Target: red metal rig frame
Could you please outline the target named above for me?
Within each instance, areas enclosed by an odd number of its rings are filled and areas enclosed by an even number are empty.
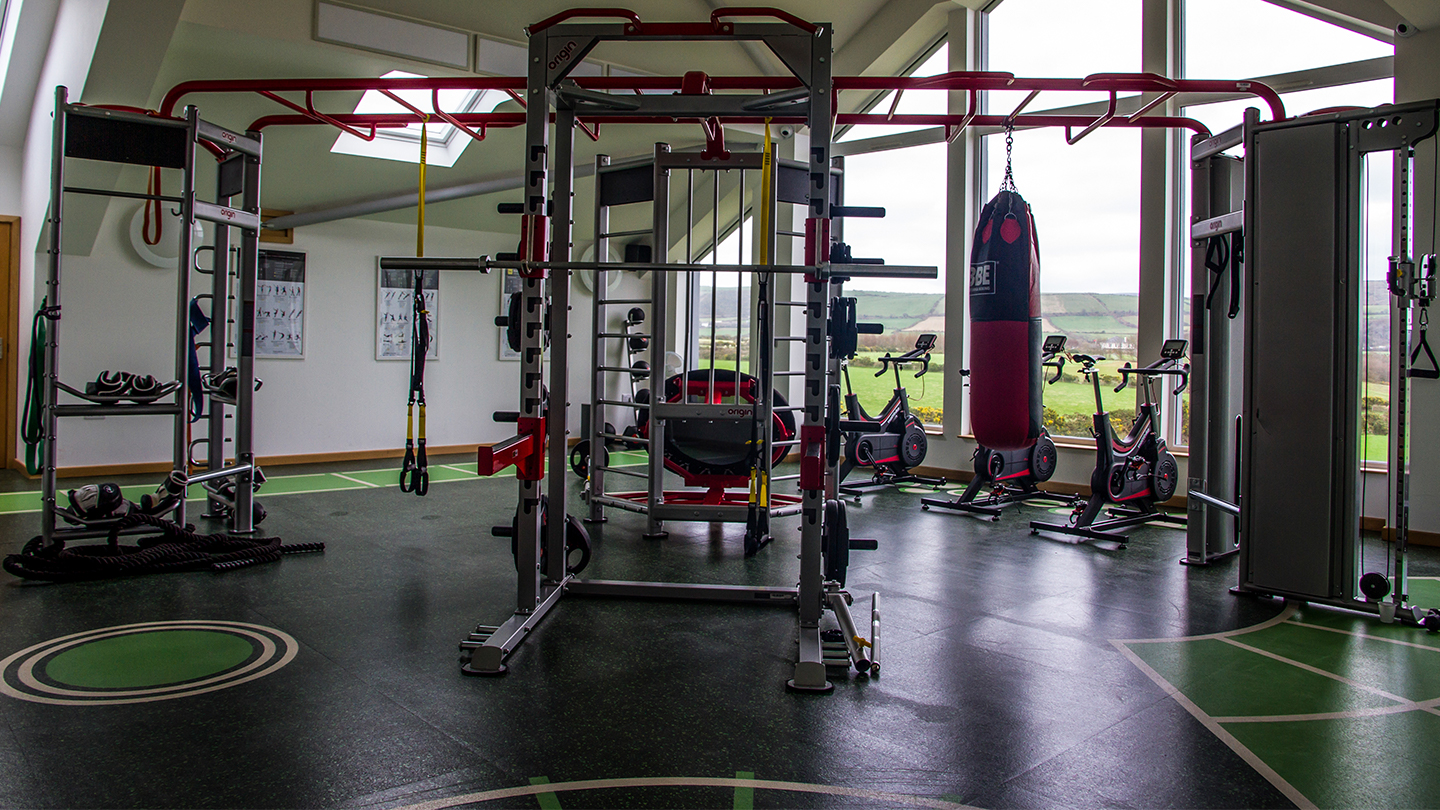
[[[1071,144],[1100,127],[1183,128],[1208,137],[1210,131],[1192,118],[1147,114],[1171,98],[1187,94],[1248,94],[1266,103],[1273,121],[1287,117],[1283,102],[1273,89],[1255,81],[1173,79],[1150,73],[1094,75],[1079,79],[1024,78],[1005,72],[953,72],[927,77],[834,77],[835,94],[842,90],[896,91],[896,99],[906,91],[965,91],[970,95],[966,114],[897,115],[870,113],[842,113],[835,116],[835,125],[944,126],[951,141],[967,126],[1064,127]],[[376,129],[407,127],[434,115],[480,141],[488,128],[516,128],[525,124],[525,113],[447,113],[438,107],[438,90],[503,90],[514,96],[525,87],[525,77],[421,78],[372,78],[261,80],[198,80],[178,84],[165,95],[158,114],[170,117],[181,99],[190,94],[229,93],[257,93],[297,112],[257,118],[248,128],[257,131],[280,125],[330,125],[367,140],[373,138]],[[412,112],[379,114],[324,113],[314,108],[313,95],[319,92],[349,92],[371,90],[382,92]],[[1022,113],[1040,92],[1103,93],[1108,96],[1108,111],[1100,116]],[[586,90],[682,92],[694,86],[684,76],[667,77],[581,77],[574,80]],[[710,91],[746,90],[781,91],[801,87],[792,77],[710,76],[705,83]],[[1027,97],[1008,115],[978,114],[980,91],[1028,91]],[[660,124],[689,123],[713,129],[713,121],[636,116],[606,118],[613,123]],[[1135,113],[1120,115],[1115,111],[1121,94],[1159,93]],[[430,90],[433,110],[428,114],[395,96],[396,91]],[[764,124],[765,115],[727,117],[726,124]],[[773,124],[804,124],[802,117],[770,116]],[[304,106],[277,95],[283,92],[304,93]],[[586,130],[596,140],[599,132]]]

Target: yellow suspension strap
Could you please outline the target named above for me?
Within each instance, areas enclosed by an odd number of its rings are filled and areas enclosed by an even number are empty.
[[[772,145],[770,118],[765,118],[760,195],[759,264],[770,265],[769,250],[769,234],[771,189],[773,180]],[[764,458],[757,452],[755,465],[751,467],[749,501],[752,507],[769,509],[769,487],[768,475],[764,470]],[[762,443],[762,452],[770,453],[769,443]],[[757,423],[760,410],[758,400],[755,406]],[[771,347],[762,347],[763,352]],[[755,431],[759,434],[758,423]],[[768,317],[762,313],[761,317]]]
[[[407,438],[405,455],[400,476],[400,491],[424,496],[428,491],[428,462],[426,454],[426,428],[425,397],[423,383],[424,369],[430,341],[427,309],[424,296],[425,270],[412,270],[414,284],[412,297],[410,386],[407,410]],[[426,191],[426,164],[428,137],[426,126],[428,116],[422,119],[422,132],[419,167],[419,196],[417,222],[417,259],[424,256],[424,211]],[[414,416],[418,404],[418,423]]]

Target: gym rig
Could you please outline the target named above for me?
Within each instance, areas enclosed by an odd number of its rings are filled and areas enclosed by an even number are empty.
[[[520,410],[499,416],[518,425],[517,436],[479,451],[479,473],[492,474],[512,464],[517,468],[519,503],[512,530],[518,575],[516,610],[501,626],[480,626],[461,645],[473,651],[467,674],[500,674],[505,661],[565,594],[715,600],[796,607],[799,647],[791,685],[800,690],[828,691],[825,665],[845,661],[873,670],[877,652],[866,647],[849,615],[842,579],[849,550],[867,543],[848,540],[842,503],[836,499],[841,432],[866,429],[840,417],[839,363],[829,311],[845,277],[935,277],[937,269],[836,262],[830,251],[840,236],[839,204],[831,197],[831,136],[834,126],[862,124],[943,127],[951,140],[968,127],[1063,127],[1071,144],[1102,127],[1185,128],[1207,138],[1210,133],[1198,120],[1152,113],[1181,94],[1225,93],[1261,98],[1277,121],[1286,115],[1276,92],[1256,82],[1172,79],[1153,74],[1101,74],[1075,79],[1022,78],[1005,72],[958,72],[928,77],[832,77],[831,27],[771,8],[717,8],[704,23],[648,23],[624,8],[571,9],[529,27],[529,77],[204,80],[181,83],[166,93],[159,114],[168,116],[187,93],[255,92],[291,111],[254,120],[251,131],[279,125],[330,126],[368,140],[381,128],[399,128],[436,117],[479,141],[490,127],[526,127],[526,146],[518,260],[456,259],[450,269],[516,268],[523,281],[515,311],[521,357]],[[766,588],[664,583],[584,581],[567,570],[567,541],[578,521],[547,518],[544,504],[565,504],[565,476],[553,475],[542,499],[547,447],[552,469],[565,469],[567,429],[564,418],[547,418],[542,354],[551,335],[548,402],[567,402],[569,280],[573,270],[595,271],[597,296],[607,288],[601,273],[623,269],[667,274],[747,273],[767,282],[784,275],[804,279],[803,398],[799,411],[801,549],[798,586]],[[655,262],[569,262],[575,168],[572,150],[575,129],[598,141],[600,124],[697,124],[705,131],[707,160],[739,167],[757,155],[730,153],[723,145],[723,124],[809,126],[810,144],[802,170],[808,211],[803,264],[726,265]],[[598,42],[759,41],[792,70],[789,76],[568,77]],[[959,91],[969,98],[964,114],[835,113],[840,90]],[[526,108],[523,112],[451,113],[439,108],[439,89],[494,89],[509,93]],[[325,113],[315,106],[315,93],[377,90],[408,110],[402,114]],[[1100,92],[1109,96],[1104,114],[1023,114],[1041,92]],[[980,114],[980,92],[1027,90],[1026,98],[1009,114]],[[829,655],[819,627],[825,608],[835,611],[847,650]],[[421,110],[393,93],[402,90],[430,90],[433,109]],[[756,409],[743,402],[738,409],[752,416],[772,402],[757,391]],[[651,453],[651,482],[659,483],[663,454]],[[714,403],[693,405],[695,418],[714,419]],[[663,354],[652,354],[651,375],[663,374]],[[878,598],[872,601],[872,633],[878,642]],[[768,373],[756,375],[758,387],[772,388]],[[281,92],[304,93],[303,104],[282,97]],[[606,20],[597,24],[569,23],[575,17]],[[657,219],[650,233],[665,233],[668,224]],[[592,410],[592,448],[596,423],[609,434]],[[641,170],[656,173],[662,159]],[[652,353],[667,348],[651,339]]]
[[[255,300],[258,253],[261,136],[257,130],[239,134],[200,119],[195,107],[186,107],[180,119],[130,109],[70,104],[66,87],[57,87],[55,98],[46,298],[37,316],[47,322],[42,346],[39,435],[43,503],[41,545],[47,548],[67,540],[102,537],[155,532],[150,523],[128,523],[114,518],[90,519],[76,508],[57,504],[57,437],[60,417],[162,415],[173,419],[172,468],[150,517],[169,514],[177,525],[186,525],[185,486],[200,484],[207,492],[211,516],[227,517],[231,533],[250,533],[262,512],[252,495],[263,478],[252,452]],[[105,391],[107,378],[84,390],[60,381],[60,347],[63,205],[66,195],[91,195],[126,198],[177,205],[180,213],[174,379],[138,390]],[[181,170],[181,187],[175,195],[164,195],[156,183],[147,194],[65,185],[66,164],[71,158],[145,166]],[[191,267],[214,278],[211,292],[194,299],[211,301],[211,340],[196,345],[210,350],[209,372],[201,376],[201,391],[191,390]],[[195,198],[194,177],[196,146],[207,148],[219,162],[216,203]],[[191,397],[205,401],[205,436],[189,442]],[[207,246],[191,245],[196,219],[214,223],[214,243]],[[232,296],[232,277],[238,300],[233,321],[236,334],[229,336],[222,303]],[[233,407],[234,463],[226,464],[226,410]],[[231,229],[239,230],[238,258],[231,270]],[[223,347],[234,345],[238,366],[226,369]],[[211,268],[201,268],[197,253],[212,251]],[[192,449],[206,444],[206,459],[192,460]],[[61,393],[84,402],[61,403]],[[58,517],[76,528],[57,526]],[[234,196],[242,198],[238,208],[230,204]],[[113,375],[116,383],[131,375]]]

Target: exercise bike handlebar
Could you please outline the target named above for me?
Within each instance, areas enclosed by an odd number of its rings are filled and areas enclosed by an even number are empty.
[[[1055,375],[1046,380],[1046,384],[1054,384],[1062,377],[1065,364],[1065,355],[1058,353],[1053,355],[1044,355],[1042,361],[1042,366],[1055,369]]]
[[[1116,370],[1121,376],[1121,383],[1113,389],[1118,393],[1128,386],[1129,375],[1138,375],[1144,377],[1149,377],[1167,375],[1180,376],[1180,385],[1172,391],[1172,395],[1178,395],[1187,388],[1191,367],[1189,363],[1179,364],[1177,359],[1164,359],[1146,367],[1134,368],[1127,362]]]
[[[917,378],[927,373],[930,360],[930,354],[928,350],[921,354],[917,354],[913,351],[904,355],[898,356],[885,355],[879,358],[880,366],[874,376],[879,377],[885,374],[890,364],[900,367],[913,363],[922,363],[922,368],[913,375]]]

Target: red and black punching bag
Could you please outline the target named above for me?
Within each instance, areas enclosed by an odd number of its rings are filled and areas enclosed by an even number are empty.
[[[1030,207],[1017,192],[1003,189],[982,210],[972,247],[969,298],[971,319],[970,350],[971,422],[974,438],[986,448],[1003,451],[1023,449],[1032,445],[1041,432],[1043,372],[1041,363],[1042,329],[1039,279],[1040,273],[1038,241]]]

